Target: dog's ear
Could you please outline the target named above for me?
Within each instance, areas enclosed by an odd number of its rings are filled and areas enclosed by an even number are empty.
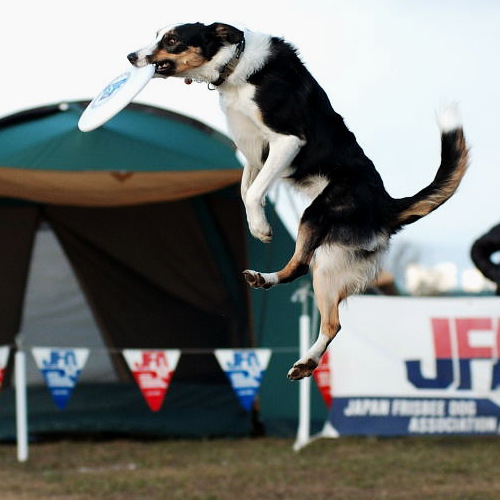
[[[243,39],[244,33],[240,30],[230,25],[225,24],[221,23],[213,23],[210,27],[213,31],[216,37],[222,40],[227,43],[232,44],[237,44]]]

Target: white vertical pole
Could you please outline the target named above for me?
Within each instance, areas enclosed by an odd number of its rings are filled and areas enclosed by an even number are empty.
[[[310,438],[310,401],[311,377],[306,377],[299,381],[299,418],[297,436],[294,446],[294,450],[298,451],[301,448],[306,445]],[[303,357],[307,352],[309,348],[310,338],[310,318],[307,314],[300,315],[300,357]]]
[[[299,407],[298,426],[296,440],[294,444],[294,450],[297,451],[307,444],[310,439],[310,396],[311,380],[309,376],[299,381]],[[304,358],[308,350],[311,338],[311,324],[310,317],[308,313],[308,307],[309,285],[298,290],[291,299],[296,302],[301,302],[302,308],[302,312],[299,321],[299,342],[300,358]]]
[[[27,414],[27,399],[26,376],[26,355],[19,345],[15,357],[15,380],[16,402],[16,420],[17,442],[17,458],[19,462],[25,462],[28,458],[28,437]]]

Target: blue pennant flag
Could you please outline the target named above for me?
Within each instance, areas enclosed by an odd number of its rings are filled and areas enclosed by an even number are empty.
[[[80,374],[87,360],[89,353],[89,349],[83,348],[46,348],[38,347],[31,350],[37,366],[41,371],[55,403],[61,409],[65,409]]]
[[[271,349],[241,349],[237,350],[225,349],[215,350],[215,355],[221,367],[226,374],[243,407],[248,411],[251,409],[255,398],[259,390],[263,375],[267,367],[271,354]]]

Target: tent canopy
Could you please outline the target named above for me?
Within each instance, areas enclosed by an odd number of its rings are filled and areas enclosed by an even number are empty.
[[[117,206],[179,199],[209,192],[234,184],[241,178],[241,168],[232,145],[228,138],[200,122],[172,112],[149,106],[132,104],[103,126],[91,132],[83,133],[77,129],[77,122],[87,103],[82,101],[42,107],[0,119],[0,196],[26,199],[44,203],[86,206]]]

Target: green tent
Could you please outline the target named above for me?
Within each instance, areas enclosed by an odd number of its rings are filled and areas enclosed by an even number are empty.
[[[89,133],[82,133],[75,127],[85,103],[73,103],[35,109],[5,118],[0,121],[1,132],[0,171],[0,195],[53,204],[69,204],[83,206],[116,206],[179,199],[213,191],[239,181],[241,168],[235,157],[230,141],[224,136],[197,121],[157,108],[133,104],[103,127]]]
[[[0,345],[13,345],[22,328],[23,306],[36,230],[51,228],[72,267],[97,324],[118,380],[78,384],[65,411],[54,409],[45,386],[30,386],[30,430],[34,433],[72,431],[142,433],[169,435],[245,435],[256,431],[262,421],[267,432],[290,434],[296,422],[297,386],[285,380],[288,366],[296,357],[299,306],[290,303],[296,284],[270,292],[250,292],[240,274],[247,267],[269,269],[283,265],[294,244],[270,205],[267,210],[275,230],[274,243],[265,246],[249,236],[238,191],[241,169],[231,142],[226,137],[196,120],[150,106],[132,104],[101,128],[84,134],[75,126],[86,102],[73,102],[30,110],[0,119],[0,231],[4,234],[0,248]],[[211,351],[216,348],[260,346],[273,348],[273,356],[261,390],[260,403],[251,414],[242,409]],[[183,353],[161,411],[150,413],[120,354],[123,348],[181,348]],[[8,380],[0,396],[0,438],[13,434],[13,393]]]

